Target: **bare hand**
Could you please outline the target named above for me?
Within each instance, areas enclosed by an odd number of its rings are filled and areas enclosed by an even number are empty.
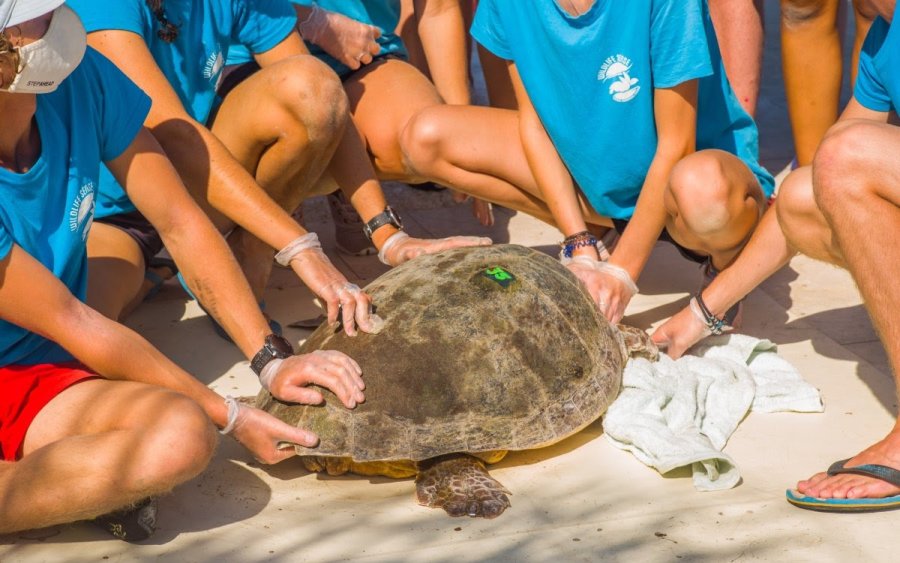
[[[440,239],[424,239],[412,238],[402,231],[393,235],[387,240],[379,253],[379,257],[383,263],[392,266],[397,266],[420,255],[437,253],[446,250],[457,248],[477,246],[487,246],[493,243],[486,237],[462,236],[457,236]]]
[[[340,313],[345,333],[349,336],[356,336],[358,328],[365,332],[374,333],[380,330],[380,320],[371,314],[371,298],[357,286],[349,282],[334,266],[319,248],[310,248],[292,257],[290,265],[307,286],[326,304],[328,324],[335,324]]]

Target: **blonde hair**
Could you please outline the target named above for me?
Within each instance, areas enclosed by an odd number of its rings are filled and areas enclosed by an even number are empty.
[[[18,71],[19,63],[19,55],[17,50],[4,32],[0,31],[0,87],[6,88],[14,79]]]

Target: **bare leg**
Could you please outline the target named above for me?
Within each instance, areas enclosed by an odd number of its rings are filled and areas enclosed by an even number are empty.
[[[816,157],[813,179],[813,191],[816,201],[833,233],[833,240],[844,252],[832,251],[832,256],[842,256],[858,285],[876,329],[887,352],[895,377],[900,376],[900,323],[896,311],[900,298],[900,284],[896,283],[895,273],[900,262],[900,247],[894,244],[879,244],[872,241],[886,240],[900,232],[900,168],[894,156],[900,148],[900,128],[871,122],[849,121],[840,124],[830,131]],[[823,472],[798,483],[798,490],[804,494],[820,498],[875,498],[900,494],[900,489],[883,481],[863,476],[849,475],[828,476]],[[900,469],[900,423],[897,423],[886,437],[848,461],[846,467],[866,464],[878,464]]]
[[[424,75],[430,77],[428,62],[418,33],[418,20],[415,13],[414,0],[400,0],[401,8],[400,18],[395,33],[400,36],[408,53],[409,63],[417,69]]]
[[[261,70],[244,81],[227,96],[218,113],[211,129],[241,164],[254,175],[258,183],[284,210],[293,211],[305,197],[311,195],[342,137],[346,123],[345,98],[331,70],[311,56],[288,59]],[[261,297],[270,273],[274,249],[238,228],[229,240],[257,298]],[[209,212],[216,224],[225,232],[234,226],[217,212]],[[194,195],[204,201],[208,194]]]
[[[508,110],[468,106],[437,106],[425,110],[414,117],[400,139],[406,161],[415,174],[474,196],[533,216],[553,225],[553,219],[530,170],[520,141],[517,112]],[[595,225],[611,226],[610,219],[599,216],[581,196],[582,211],[587,221]]]
[[[94,222],[87,241],[89,275],[88,281],[87,304],[109,318],[117,320],[125,316],[138,305],[146,292],[144,273],[145,269],[144,259],[136,242],[124,231],[110,225]]]
[[[92,518],[129,505],[146,497],[166,492],[202,471],[212,455],[216,439],[212,426],[200,407],[180,394],[138,383],[91,380],[74,385],[56,397],[38,414],[26,436],[21,461],[0,464],[0,534]]]
[[[790,246],[813,258],[839,266],[846,267],[841,251],[834,240],[834,235],[817,204],[813,193],[812,166],[806,166],[793,171],[784,181],[779,191],[776,208],[781,228]]]
[[[782,0],[782,57],[785,86],[798,163],[802,165],[810,164],[817,148],[828,129],[837,119],[842,67],[841,46],[837,23],[839,0]]]
[[[729,81],[742,106],[751,116],[755,116],[759,94],[763,47],[763,6],[761,0],[709,0],[710,15],[713,21]]]
[[[382,179],[407,180],[417,180],[404,161],[400,145],[400,138],[412,117],[426,108],[442,104],[442,100],[432,83],[412,65],[396,59],[388,59],[377,62],[356,73],[345,82],[344,87],[349,100],[353,121],[364,138],[378,177]]]
[[[737,157],[724,151],[710,149],[695,153],[681,160],[673,170],[665,195],[665,204],[668,216],[666,226],[670,235],[682,246],[711,257],[713,265],[720,271],[731,264],[743,248],[759,222],[765,207],[765,199],[758,181],[747,166]]]
[[[851,88],[855,84],[858,71],[860,54],[865,38],[874,19],[877,15],[877,13],[867,0],[853,0],[853,4],[855,17],[855,27],[854,44],[852,52],[851,69]]]

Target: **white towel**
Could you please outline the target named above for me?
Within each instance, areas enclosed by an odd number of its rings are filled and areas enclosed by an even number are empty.
[[[769,341],[738,334],[710,337],[692,350],[692,355],[673,360],[663,354],[655,363],[640,358],[629,361],[624,372],[622,392],[606,413],[603,424],[606,437],[613,445],[631,452],[642,462],[663,473],[691,464],[695,488],[702,491],[720,490],[733,487],[740,481],[740,473],[733,459],[721,451],[740,422],[750,410],[765,412],[823,412],[824,408],[819,392],[802,378],[795,368],[777,354],[777,347]]]

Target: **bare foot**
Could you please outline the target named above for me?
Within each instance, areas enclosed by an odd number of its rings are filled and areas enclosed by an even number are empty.
[[[830,476],[824,472],[815,475],[809,479],[798,482],[797,489],[800,493],[814,498],[827,499],[831,498],[842,499],[878,498],[900,495],[900,488],[885,481],[866,476],[850,474],[841,474]],[[895,427],[889,435],[845,463],[846,468],[869,464],[881,465],[900,470],[900,427]]]

